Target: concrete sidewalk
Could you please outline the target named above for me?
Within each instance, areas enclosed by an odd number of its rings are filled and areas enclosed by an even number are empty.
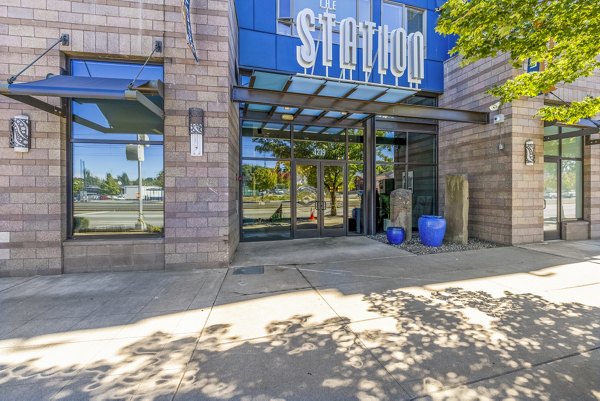
[[[422,256],[403,256],[294,265],[272,265],[261,268],[162,273],[157,272],[66,275],[17,279],[0,279],[0,400],[395,400],[413,399],[450,400],[508,399],[523,400],[600,400],[600,241],[580,243],[550,243],[541,250],[512,247]]]

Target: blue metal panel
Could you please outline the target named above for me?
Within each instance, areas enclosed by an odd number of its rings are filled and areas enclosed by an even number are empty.
[[[265,68],[270,69],[276,69],[276,35],[254,31],[244,29],[240,29],[239,40],[239,62],[240,66]]]
[[[444,37],[435,32],[435,27],[437,23],[438,15],[432,11],[427,11],[427,58],[431,60],[440,61],[444,61],[448,58],[447,51],[447,38]]]
[[[425,75],[427,78],[423,83],[421,88],[425,90],[442,93],[444,89],[443,76],[443,62],[427,60],[425,62]]]
[[[277,35],[277,0],[236,0],[237,10],[240,29],[239,60],[241,66],[290,73],[303,73],[304,71],[298,64],[296,60],[296,47],[300,45],[299,38],[282,35]],[[404,0],[396,2],[427,10],[427,30],[426,34],[427,44],[427,51],[425,65],[425,79],[420,89],[441,92],[443,88],[443,69],[441,63],[448,58],[447,52],[453,45],[456,39],[441,36],[434,31],[437,20],[437,14],[434,9],[442,4],[444,0]],[[339,66],[339,46],[335,44],[333,48],[334,58],[334,65],[329,68],[329,77],[340,77],[341,73]],[[381,21],[381,4],[383,0],[373,0],[372,9],[372,19],[378,26]],[[361,66],[362,62],[362,48],[359,48],[357,69],[353,71],[353,79],[363,81],[364,77]],[[314,70],[315,75],[325,75],[325,68],[321,65],[322,49],[320,45]],[[384,80],[385,84],[394,84],[395,80],[389,71]],[[407,72],[399,80],[399,85],[408,87]],[[376,64],[373,73],[369,81],[379,83]],[[374,35],[374,49],[377,49],[377,35]],[[253,28],[249,27],[249,19],[253,20]]]
[[[277,50],[277,55],[276,64],[271,68],[284,72],[302,72],[303,70],[298,64],[296,58],[296,46],[299,46],[301,43],[300,39],[283,35],[273,35],[276,36]]]
[[[237,18],[238,18],[238,24],[239,28],[252,29],[254,28],[254,0],[236,0],[235,2]]]
[[[255,10],[254,15],[254,29],[258,31],[265,32],[276,33],[277,20],[277,0],[254,0],[254,6]]]

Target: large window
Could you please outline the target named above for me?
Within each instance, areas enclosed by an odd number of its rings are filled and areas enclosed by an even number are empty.
[[[411,190],[413,194],[413,228],[417,228],[418,218],[423,215],[436,213],[436,136],[431,134],[396,131],[389,131],[377,130],[376,136],[376,231],[384,231],[389,223],[389,219],[391,214],[390,195],[393,190],[402,188]]]
[[[382,4],[381,20],[383,25],[388,25],[390,30],[401,27],[405,29],[408,34],[420,32],[424,35],[424,43],[427,44],[426,36],[425,15],[425,11],[423,10],[407,6],[403,4],[393,1],[384,1]]]
[[[577,133],[581,128],[571,127],[547,126],[545,130],[544,146],[545,178],[545,214],[561,215],[559,220],[555,219],[551,222],[555,222],[565,219],[583,219],[583,140],[581,136],[569,136]],[[559,211],[555,212],[555,204],[557,204]]]
[[[164,189],[163,120],[138,102],[125,100],[80,99],[74,98],[71,102],[70,146],[71,162],[71,205],[72,217],[71,234],[77,237],[86,236],[135,234],[142,235],[161,235],[164,225]],[[71,60],[71,75],[104,78],[133,79],[140,72],[141,64],[92,61],[88,60]],[[137,79],[146,80],[163,80],[163,66],[146,65]],[[159,96],[149,96],[150,100],[162,108],[164,104]]]
[[[364,190],[363,175],[363,133],[361,129],[332,128],[307,125],[242,121],[241,147],[242,203],[242,236],[244,240],[283,239],[292,238],[292,210],[294,199],[299,205],[307,203],[316,196],[316,175],[308,174],[306,183],[297,182],[298,187],[293,191],[292,187],[293,161],[304,160],[318,160],[342,163],[346,166],[344,175],[323,174],[324,187],[337,189],[340,208],[346,208],[345,213],[341,210],[337,211],[338,216],[346,215],[349,234],[359,234],[363,232],[360,211],[362,207]],[[297,209],[298,216],[304,211]],[[342,185],[346,186],[344,191]]]
[[[323,0],[278,0],[278,20],[277,33],[284,35],[292,35],[297,36],[296,26],[294,20],[300,10],[307,8],[312,9],[316,16],[325,12],[320,6]],[[336,15],[336,25],[333,29],[333,42],[339,44],[339,22],[345,18],[350,17],[354,18],[357,22],[368,21],[372,20],[371,11],[371,0],[341,0],[336,1],[336,9],[329,11]],[[313,33],[314,39],[319,39],[320,34],[319,25],[317,22],[317,29]],[[361,41],[359,41],[359,46],[361,45]]]

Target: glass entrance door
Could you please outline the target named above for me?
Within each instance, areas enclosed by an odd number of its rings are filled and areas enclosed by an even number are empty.
[[[559,184],[559,170],[557,161],[544,162],[544,240],[560,239],[560,234],[559,225],[560,221],[559,216],[559,201],[560,197]]]
[[[298,161],[294,163],[293,171],[294,187],[293,214],[294,218],[294,238],[300,238],[339,236],[346,235],[346,179],[345,164],[331,161],[311,161]]]

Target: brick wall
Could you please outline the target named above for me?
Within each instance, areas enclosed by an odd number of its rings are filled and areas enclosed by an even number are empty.
[[[19,81],[39,80],[49,73],[58,74],[68,56],[114,59],[142,60],[150,54],[155,40],[163,40],[164,51],[152,61],[164,62],[165,78],[165,240],[126,240],[119,244],[112,240],[97,244],[70,242],[62,249],[67,236],[66,190],[67,134],[66,120],[0,96],[0,127],[8,127],[8,120],[16,114],[28,114],[32,121],[32,150],[19,155],[8,148],[7,128],[0,139],[0,275],[54,274],[62,271],[64,256],[71,263],[73,258],[98,251],[95,246],[104,246],[102,253],[110,253],[125,244],[142,249],[144,244],[156,244],[152,267],[161,266],[169,269],[225,266],[237,244],[237,220],[229,217],[237,196],[230,183],[235,182],[238,128],[237,110],[229,101],[229,87],[234,78],[235,37],[232,40],[232,3],[227,0],[193,0],[192,20],[200,63],[195,63],[186,42],[180,0],[111,1],[23,0],[4,0],[0,6],[0,77],[5,80],[30,62],[62,33],[70,34],[70,45],[53,50],[22,76]],[[187,115],[190,106],[205,109],[205,156],[190,157]],[[149,262],[137,261],[123,269],[139,269]],[[95,270],[88,262],[84,270]],[[57,99],[46,99],[57,106]]]
[[[168,84],[165,106],[165,151],[166,191],[167,197],[165,207],[165,264],[167,269],[227,266],[230,257],[229,222],[230,188],[230,136],[237,136],[237,125],[232,124],[234,111],[230,106],[230,84],[232,80],[230,32],[229,4],[227,0],[194,2],[193,20],[197,34],[196,44],[201,62],[196,64],[184,39],[184,25],[180,23],[181,13],[179,8],[167,11],[165,21],[177,21],[172,30],[165,32],[165,77]],[[205,110],[204,156],[199,157],[190,156],[187,116],[190,107],[199,107]]]
[[[476,125],[440,122],[439,136],[440,158],[439,162],[440,204],[443,209],[444,175],[463,173],[468,175],[470,183],[469,235],[507,245],[543,241],[543,193],[544,189],[543,122],[534,117],[545,101],[556,101],[555,97],[548,95],[527,99],[520,99],[503,106],[501,111],[507,119],[501,124]],[[440,106],[485,111],[497,100],[483,93],[493,85],[501,82],[523,72],[512,68],[505,54],[491,59],[483,60],[463,68],[459,66],[460,60],[456,57],[445,62],[445,93],[440,98]],[[591,221],[591,236],[600,238],[600,182],[597,178],[600,173],[600,146],[584,148],[584,219]],[[567,102],[600,91],[600,75],[579,79],[572,84],[562,86],[555,92]],[[525,165],[525,141],[533,139],[536,149],[536,163],[532,166]],[[503,150],[498,149],[499,144],[505,145]]]
[[[240,153],[239,116],[239,107],[237,103],[229,102],[229,123],[230,127],[229,142],[229,245],[229,259],[232,260],[235,251],[240,241],[240,232],[239,193],[240,183],[238,179],[240,168],[240,162],[239,157]],[[229,0],[230,4],[229,11],[229,24],[230,28],[229,47],[229,57],[230,61],[229,68],[230,87],[238,83],[236,79],[237,69],[238,35],[237,17],[235,7],[233,6],[234,0]]]
[[[512,111],[510,105],[502,109],[508,120],[502,125],[480,125],[444,122],[439,123],[439,184],[440,210],[443,214],[445,176],[449,174],[467,174],[470,188],[469,230],[470,236],[501,243],[510,243],[512,239],[512,177],[510,169],[512,159],[510,119]],[[464,68],[459,68],[459,58],[452,58],[446,62],[444,71],[445,91],[439,100],[440,106],[473,110],[488,111],[488,106],[496,101],[484,93],[489,86],[512,76],[512,70],[506,63],[506,57],[500,57],[472,64]],[[499,145],[503,145],[505,150],[499,150]]]

